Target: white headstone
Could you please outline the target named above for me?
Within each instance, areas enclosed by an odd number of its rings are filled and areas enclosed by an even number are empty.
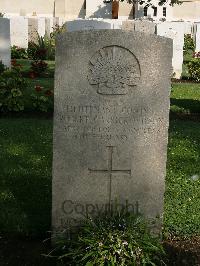
[[[28,48],[28,19],[23,17],[12,17],[10,20],[10,26],[11,42],[12,47],[14,45],[23,48]]]
[[[45,21],[46,23],[45,18],[38,18],[38,32],[39,36],[43,36],[42,37],[45,35],[46,26]]]
[[[192,29],[193,23],[191,22],[184,22],[185,28],[184,33],[187,34],[192,34]]]
[[[194,32],[195,36],[194,34],[195,44],[195,51],[198,52],[200,51],[200,23],[194,23]]]
[[[45,18],[45,35],[49,37],[51,32],[51,22],[50,18]]]
[[[78,31],[83,30],[91,30],[108,29],[112,29],[112,23],[106,22],[102,20],[103,21],[97,20],[76,20],[72,21],[67,21],[65,25],[68,32]]]
[[[10,31],[10,20],[6,18],[0,18],[0,62],[1,60],[3,64],[9,67],[10,67],[11,57],[11,52]]]
[[[182,73],[183,57],[184,36],[185,27],[184,22],[165,22],[157,24],[157,35],[158,35],[170,38],[173,40],[173,60],[172,58],[173,73],[175,73],[175,78],[180,78]]]

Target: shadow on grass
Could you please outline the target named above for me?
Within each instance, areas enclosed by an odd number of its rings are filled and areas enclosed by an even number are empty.
[[[200,102],[199,100],[185,99],[178,99],[172,98],[171,100],[171,104],[172,108],[170,109],[174,110],[175,113],[176,111],[176,107],[178,107],[177,110],[177,112],[193,113],[196,114],[198,113],[200,116]]]
[[[7,234],[29,236],[45,237],[46,232],[50,230],[51,220],[51,182],[52,176],[51,172],[52,168],[52,120],[23,119],[0,119],[0,143],[1,147],[0,162],[1,171],[0,176],[0,231]]]

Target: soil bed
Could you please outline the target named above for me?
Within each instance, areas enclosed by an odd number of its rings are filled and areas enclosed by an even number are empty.
[[[14,239],[3,237],[0,240],[0,265],[4,266],[8,265],[13,266],[56,266],[56,261],[51,258],[47,258],[41,254],[48,254],[52,249],[49,241],[47,242],[41,240],[35,239]],[[172,266],[200,266],[200,237],[195,237],[195,238],[184,240],[177,240],[165,241],[164,246],[168,255],[169,260],[167,265]]]

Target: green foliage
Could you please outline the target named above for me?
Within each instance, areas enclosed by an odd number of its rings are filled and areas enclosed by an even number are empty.
[[[5,14],[1,12],[0,13],[0,17],[4,17]]]
[[[194,53],[195,47],[194,41],[190,34],[185,34],[184,37],[184,49],[183,47],[184,51],[184,54],[187,54],[191,52],[189,51],[193,51]]]
[[[31,69],[33,72],[34,73],[38,76],[40,76],[46,72],[48,67],[48,64],[42,60],[36,60],[32,62],[31,65]]]
[[[189,72],[191,78],[196,81],[199,82],[200,80],[200,59],[198,58],[193,58],[192,60],[187,63],[188,68],[188,72]]]
[[[44,90],[44,87],[38,85],[36,86],[35,87],[35,93],[31,95],[34,109],[37,111],[45,112],[52,111],[53,109],[53,91],[51,90]]]
[[[28,58],[35,60],[45,60],[46,58],[47,50],[44,43],[43,44],[43,40],[42,42],[39,36],[39,41],[38,43],[30,42],[29,41],[28,48]]]
[[[55,39],[53,38],[49,38],[46,36],[45,35],[44,40],[47,52],[46,56],[46,60],[55,60]]]
[[[75,237],[69,241],[66,240],[59,243],[63,254],[58,259],[63,260],[68,259],[66,265],[92,266],[99,265],[106,266],[150,265],[165,265],[162,259],[165,254],[162,246],[157,237],[151,235],[147,226],[147,224],[142,217],[127,213],[119,213],[117,214],[107,215],[95,218],[88,218],[80,229]]]
[[[13,67],[12,69],[8,69],[1,74],[0,77],[0,111],[2,112],[6,112],[11,111],[18,112],[24,110],[24,103],[23,90],[25,89],[27,85],[24,78],[22,76],[19,67]]]
[[[1,60],[0,63],[0,76],[7,68],[2,62]]]
[[[31,42],[29,42],[28,47],[28,56],[30,59],[37,60],[54,60],[55,58],[55,38],[51,37],[49,37],[46,35],[43,37],[38,35],[37,43]]]
[[[59,26],[57,23],[53,29],[53,31],[50,35],[51,38],[55,40],[55,39],[57,35],[65,32],[66,31],[66,27],[64,23],[62,26]]]
[[[25,48],[21,48],[14,45],[14,46],[11,47],[11,58],[14,59],[26,59],[28,58],[27,51]]]

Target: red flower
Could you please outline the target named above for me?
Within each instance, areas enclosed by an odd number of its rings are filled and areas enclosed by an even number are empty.
[[[35,79],[36,75],[34,72],[29,72],[29,76],[31,79]]]
[[[12,59],[11,61],[11,65],[14,66],[16,66],[17,62],[17,60],[16,59]]]
[[[45,93],[46,96],[53,96],[53,91],[51,90],[46,90]]]
[[[36,91],[38,92],[42,91],[43,87],[39,86],[41,85],[36,85],[35,88]]]

